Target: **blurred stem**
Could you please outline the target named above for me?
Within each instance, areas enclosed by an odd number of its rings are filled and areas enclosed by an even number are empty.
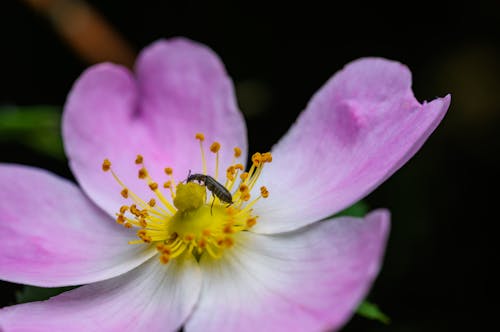
[[[88,63],[92,64],[105,61],[110,61],[124,65],[130,68],[134,65],[135,53],[131,47],[123,37],[93,8],[83,0],[21,0],[48,18],[53,24],[55,29],[77,54],[80,58]]]

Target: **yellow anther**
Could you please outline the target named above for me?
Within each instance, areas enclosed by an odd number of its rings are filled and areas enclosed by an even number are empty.
[[[164,171],[168,176],[169,174],[169,176],[173,174],[173,169],[170,167],[168,167],[164,169]]]
[[[262,156],[259,152],[252,154],[252,158],[251,158],[254,165],[257,166],[262,162]]]
[[[129,189],[125,188],[121,191],[121,196],[124,198],[128,198],[129,194],[128,196],[128,190]]]
[[[141,227],[145,228],[147,227],[147,223],[145,219],[139,219],[139,223],[141,226]]]
[[[121,214],[125,213],[128,209],[128,206],[124,206],[126,205],[122,206],[121,206],[119,210]]]
[[[243,180],[243,181],[247,179],[249,175],[248,172],[245,172],[240,175],[241,180]]]
[[[195,136],[195,138],[199,140],[200,141],[204,141],[205,137],[204,138],[204,134],[200,133],[197,133]]]
[[[156,204],[156,200],[154,199],[150,199],[150,201],[148,203],[149,206],[154,207]]]
[[[241,152],[242,153],[240,148],[239,147],[235,147],[234,150],[234,157],[237,158],[241,156]]]
[[[109,171],[111,167],[111,163],[108,159],[104,159],[103,163],[102,164],[102,170],[106,172],[107,171]]]
[[[240,170],[244,170],[244,166],[243,165],[239,163],[240,164],[236,164],[235,163],[234,168]]]
[[[269,193],[266,187],[264,186],[263,185],[260,189],[261,193],[261,195],[263,198],[267,198],[269,195]]]
[[[243,193],[248,191],[248,186],[245,184],[241,184],[239,188],[239,191]]]
[[[158,184],[156,182],[152,182],[147,185],[151,188],[150,189],[154,191],[158,189]]]
[[[184,241],[188,242],[192,242],[190,241],[194,240],[195,236],[192,234],[187,234],[186,236],[185,234]]]
[[[138,164],[142,164],[143,162],[143,156],[139,154],[139,156],[138,154],[135,160],[135,163]]]
[[[125,222],[124,225],[124,227],[129,229],[132,228],[132,224],[128,222]]]
[[[271,152],[267,152],[263,154],[262,155],[262,161],[265,162],[270,162],[268,163],[272,162],[272,156]]]
[[[226,177],[230,180],[234,180],[234,176],[236,172],[235,167],[233,166],[229,166],[227,169],[226,173]]]
[[[145,179],[148,175],[147,171],[145,167],[141,167],[143,168],[139,169],[138,173],[138,177],[141,179]]]
[[[210,229],[205,229],[202,231],[202,235],[206,236],[210,236],[212,233]]]
[[[217,153],[220,149],[221,146],[219,142],[213,142],[211,146],[210,147],[210,151],[214,153]]]
[[[163,187],[167,189],[171,188],[172,185],[171,181],[166,181],[163,185]]]

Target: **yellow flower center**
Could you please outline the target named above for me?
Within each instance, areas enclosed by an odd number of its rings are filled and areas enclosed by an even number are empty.
[[[185,182],[180,182],[174,185],[173,170],[170,166],[164,170],[169,179],[162,185],[170,194],[166,196],[159,188],[159,184],[151,178],[144,164],[144,158],[139,154],[134,162],[139,165],[138,178],[145,180],[155,197],[146,202],[129,189],[120,179],[111,167],[111,162],[105,158],[101,169],[110,172],[122,188],[121,197],[134,201],[129,205],[122,205],[116,215],[116,222],[127,228],[136,228],[138,239],[129,241],[129,244],[143,244],[154,245],[158,251],[160,260],[164,264],[183,254],[192,254],[197,258],[206,253],[215,258],[220,258],[224,250],[232,247],[239,232],[251,229],[256,223],[258,217],[253,214],[252,206],[260,199],[268,197],[269,193],[266,187],[260,187],[257,197],[251,200],[253,190],[265,164],[272,161],[271,153],[255,153],[252,157],[252,167],[245,173],[243,165],[235,162],[241,155],[241,149],[235,147],[233,163],[226,169],[226,179],[224,184],[218,182],[220,143],[214,141],[209,150],[216,155],[215,173],[213,177],[207,174],[207,170],[203,144],[205,135],[198,133],[195,137],[200,143],[203,174],[190,174]]]

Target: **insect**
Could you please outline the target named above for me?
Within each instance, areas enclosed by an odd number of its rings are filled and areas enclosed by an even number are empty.
[[[228,203],[228,207],[233,204],[232,197],[231,193],[221,184],[211,176],[197,173],[193,174],[192,175],[190,170],[187,178],[186,182],[198,181],[199,182],[206,186],[207,189],[215,196],[211,206],[211,215],[212,211],[213,205],[215,201],[215,197],[219,198],[219,200],[223,202]]]

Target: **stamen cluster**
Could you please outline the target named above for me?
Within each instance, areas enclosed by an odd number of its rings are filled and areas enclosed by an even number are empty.
[[[248,230],[256,224],[258,217],[253,215],[252,207],[261,198],[267,198],[269,193],[266,187],[260,187],[260,194],[250,202],[253,189],[262,171],[265,164],[272,161],[271,153],[255,153],[252,157],[252,165],[248,172],[244,172],[244,166],[236,161],[241,155],[241,149],[235,146],[233,161],[226,171],[226,180],[223,185],[231,193],[233,204],[229,206],[215,195],[207,200],[207,192],[203,183],[181,182],[175,183],[172,167],[167,167],[163,170],[169,179],[163,183],[163,188],[170,192],[167,196],[160,191],[158,183],[153,180],[148,172],[142,155],[137,155],[135,162],[139,167],[137,177],[145,181],[155,196],[146,201],[139,197],[126,186],[115,173],[109,160],[105,159],[102,165],[103,171],[109,171],[122,188],[120,193],[123,198],[132,200],[133,204],[121,206],[116,215],[116,222],[127,228],[137,228],[137,239],[128,242],[131,244],[150,244],[155,246],[159,253],[159,260],[166,265],[170,260],[185,254],[191,254],[198,258],[205,252],[215,258],[220,257],[224,249],[232,247],[239,232]],[[215,154],[215,170],[214,179],[218,181],[220,142],[213,142],[210,147],[210,152]],[[194,136],[200,143],[203,174],[207,176],[207,170],[203,144],[205,138],[203,134],[199,133]]]

